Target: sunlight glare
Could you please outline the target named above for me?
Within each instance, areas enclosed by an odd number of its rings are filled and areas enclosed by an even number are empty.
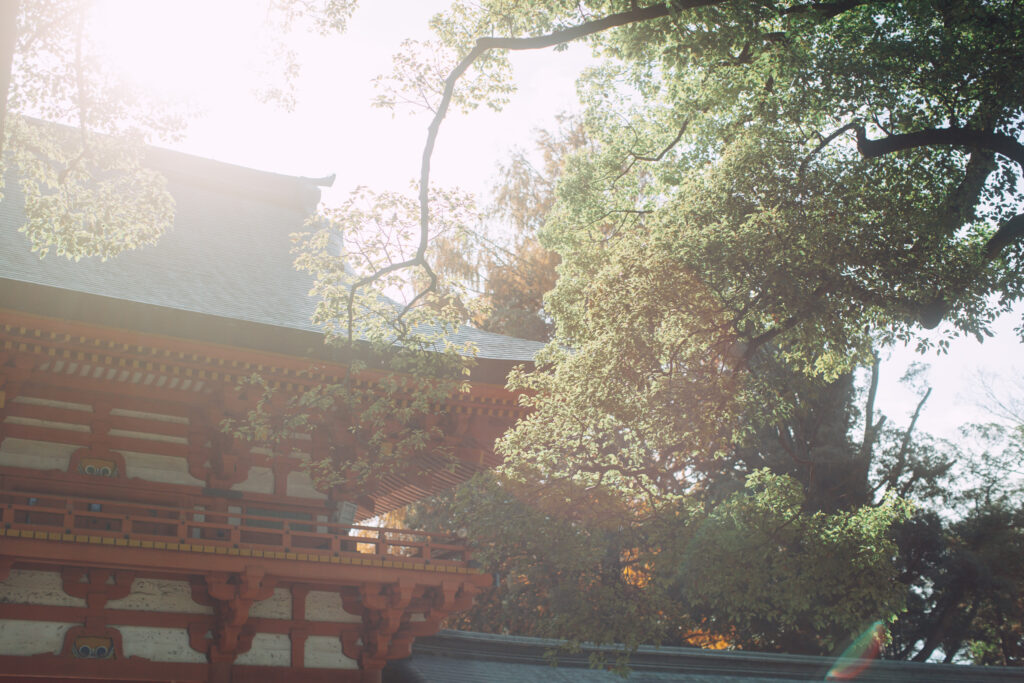
[[[875,622],[857,638],[852,643],[838,658],[826,677],[825,681],[846,680],[854,680],[877,659],[881,651],[886,633],[884,623],[880,620]]]
[[[256,11],[260,5],[240,0],[179,0],[175,3],[132,0],[100,0],[94,9],[92,37],[102,56],[118,74],[138,87],[162,97],[189,101],[204,107],[213,107],[227,100],[249,95],[258,84],[262,47],[267,43],[263,12]]]

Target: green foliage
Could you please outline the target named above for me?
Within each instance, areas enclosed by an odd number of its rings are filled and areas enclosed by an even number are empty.
[[[1021,76],[1017,71],[1024,20],[1018,5],[1009,2],[743,3],[722,0],[644,15],[634,3],[459,3],[434,21],[439,37],[461,56],[482,36],[509,37],[501,46],[529,47],[528,39],[618,14],[620,27],[585,34],[602,61],[580,80],[586,144],[564,162],[553,205],[539,234],[541,244],[560,258],[558,283],[543,302],[555,325],[556,337],[535,370],[514,375],[511,386],[528,392],[535,412],[500,443],[509,475],[519,468],[621,490],[625,496],[654,499],[686,494],[701,464],[751,442],[758,424],[773,424],[792,410],[791,397],[764,380],[755,363],[765,349],[789,370],[833,381],[868,363],[874,344],[915,338],[922,349],[932,343],[916,331],[948,320],[939,350],[956,334],[988,335],[988,323],[1024,293],[1017,211],[1020,163]],[[491,49],[470,66],[480,74],[503,72],[508,55]]]
[[[480,596],[470,610],[454,618],[450,625],[467,629],[570,639],[574,641],[624,645],[628,649],[641,644],[657,642],[679,642],[679,634],[688,622],[665,588],[666,582],[650,583],[651,541],[649,535],[665,525],[641,524],[612,496],[569,484],[533,485],[504,480],[485,472],[450,495],[417,506],[407,522],[428,529],[465,528],[476,549],[473,557],[497,577],[498,584]]]
[[[920,510],[912,519],[896,528],[900,581],[908,585],[908,610],[894,625],[890,655],[923,661],[940,655],[944,661],[972,661],[981,665],[1024,666],[1024,560],[1024,486],[1019,415],[1011,409],[1019,403],[1019,395],[1007,397],[988,392],[1003,421],[984,425],[972,425],[964,429],[970,449],[957,453],[956,464],[957,486],[946,490],[932,510]]]
[[[902,609],[906,592],[892,559],[897,551],[889,529],[908,515],[908,506],[892,498],[854,511],[829,514],[805,510],[802,489],[793,479],[763,470],[750,476],[745,490],[708,509],[684,503],[654,514],[644,509],[626,509],[610,493],[569,484],[523,483],[483,475],[459,489],[453,497],[434,500],[416,508],[408,523],[427,528],[464,527],[477,548],[475,558],[500,581],[468,611],[449,624],[459,628],[560,638],[604,644],[620,657],[639,644],[683,644],[832,654],[876,619],[889,620]]]
[[[306,460],[307,469],[319,489],[354,497],[371,494],[382,478],[391,475],[421,476],[452,459],[451,444],[444,439],[449,399],[468,389],[468,375],[474,363],[472,345],[451,342],[461,312],[435,292],[424,289],[404,305],[365,285],[373,279],[377,287],[389,285],[396,296],[405,295],[409,268],[402,265],[415,245],[416,203],[398,193],[372,193],[360,187],[339,209],[326,211],[309,221],[315,231],[294,235],[296,266],[314,276],[313,294],[319,298],[313,321],[324,328],[327,343],[337,348],[348,368],[340,382],[327,381],[289,396],[259,377],[251,378],[238,388],[251,407],[245,414],[226,421],[222,428],[234,437],[267,446],[280,455],[298,454]],[[472,204],[459,193],[439,193],[435,200],[437,239],[460,240]],[[309,458],[295,444],[296,435],[311,435],[316,443],[325,445]]]
[[[902,582],[908,584],[908,611],[894,624],[890,656],[925,661],[941,652],[943,661],[972,661],[978,664],[1013,666],[1024,666],[1024,604],[1020,598],[1024,589],[1024,535],[1019,497],[1016,506],[1005,503],[980,505],[958,520],[944,521],[934,512],[921,513],[897,528],[897,541],[900,547],[898,562]]]
[[[172,134],[181,127],[180,112],[146,97],[117,78],[102,60],[90,35],[90,4],[76,0],[28,0],[10,5],[18,9],[12,45],[2,46],[13,54],[11,62],[0,65],[10,82],[0,114],[0,146],[3,168],[15,170],[25,198],[26,224],[20,228],[28,237],[32,250],[43,256],[50,251],[75,260],[84,256],[113,257],[125,250],[156,242],[173,221],[173,202],[160,175],[143,166],[143,142],[154,133]],[[31,120],[28,115],[75,126],[75,131]],[[0,175],[0,184],[14,176],[5,172]]]
[[[25,224],[19,229],[26,234],[33,250],[43,257],[50,251],[75,260],[90,256],[106,259],[140,246],[155,243],[173,223],[174,203],[160,174],[142,165],[142,146],[129,138],[98,135],[84,130],[77,134],[48,125],[22,119],[8,120],[12,141],[8,158],[13,162],[25,201]]]
[[[707,627],[737,644],[758,649],[779,649],[790,652],[833,652],[877,619],[889,619],[903,608],[905,590],[896,580],[896,570],[892,562],[897,550],[888,533],[890,526],[907,518],[909,506],[891,497],[878,506],[864,506],[852,512],[805,512],[803,491],[797,481],[762,470],[748,476],[745,489],[715,508],[700,525],[679,566],[677,580],[692,617],[705,615]]]

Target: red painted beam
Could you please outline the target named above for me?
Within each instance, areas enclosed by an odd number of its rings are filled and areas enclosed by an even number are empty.
[[[185,577],[212,571],[238,573],[253,565],[265,568],[267,574],[285,582],[299,582],[329,589],[336,586],[412,581],[418,584],[437,586],[452,580],[482,588],[490,585],[491,575],[449,566],[436,571],[401,567],[414,563],[387,560],[379,561],[372,557],[360,558],[366,565],[247,557],[94,544],[70,543],[8,537],[3,540],[3,555],[25,562],[59,566],[67,565],[141,571],[156,571]]]

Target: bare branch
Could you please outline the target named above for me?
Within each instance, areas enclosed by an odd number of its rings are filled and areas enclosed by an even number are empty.
[[[352,341],[354,321],[354,302],[358,290],[389,274],[406,268],[421,267],[425,270],[429,284],[413,297],[400,313],[399,318],[425,296],[436,289],[438,281],[436,274],[427,262],[426,253],[429,242],[430,228],[429,198],[431,161],[441,124],[448,112],[456,83],[476,60],[488,51],[497,49],[514,50],[532,50],[555,46],[616,27],[664,17],[678,11],[720,3],[724,0],[688,0],[674,5],[669,3],[633,9],[539,36],[524,38],[481,37],[449,74],[444,83],[441,100],[430,124],[422,158],[419,188],[420,220],[420,237],[415,255],[404,261],[390,264],[356,281],[350,288],[348,300],[348,338]]]
[[[428,196],[431,160],[440,126],[448,111],[457,81],[480,56],[493,49],[519,50],[532,50],[555,46],[616,27],[664,17],[675,11],[710,5],[719,4],[722,0],[691,0],[673,8],[665,4],[633,9],[540,36],[521,38],[480,37],[472,50],[459,62],[446,79],[440,104],[430,125],[422,159],[420,186],[421,220],[421,251],[424,251],[429,228]]]
[[[807,163],[833,141],[841,135],[847,132],[858,128],[858,124],[852,123],[848,123],[822,139],[818,146],[813,150],[802,160],[799,171],[799,177],[802,179],[805,174]]]
[[[905,466],[910,446],[912,442],[912,435],[919,417],[925,404],[932,392],[932,388],[930,386],[926,391],[917,405],[909,425],[903,436],[893,469],[889,472],[888,482],[890,491],[895,488]]]
[[[655,162],[661,161],[668,152],[669,152],[680,142],[688,127],[689,121],[687,120],[681,125],[675,138],[655,156],[643,155],[638,154],[632,151],[629,152],[631,159],[624,169],[614,180],[613,184],[627,174],[638,161]]]
[[[874,408],[879,381],[880,359],[877,352],[872,350],[873,360],[869,388],[865,408],[865,422],[863,438],[859,452],[860,462],[867,468],[875,442],[885,419],[884,415],[875,423],[874,418]]]

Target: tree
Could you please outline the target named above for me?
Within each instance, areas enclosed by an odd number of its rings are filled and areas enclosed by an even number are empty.
[[[921,388],[921,401],[902,429],[872,410],[877,365],[866,386],[856,393],[847,375],[827,384],[798,374],[771,379],[780,390],[797,393],[796,410],[781,423],[759,427],[754,443],[713,462],[680,505],[658,509],[625,505],[614,491],[539,478],[512,480],[487,474],[446,496],[419,506],[407,521],[433,529],[463,527],[478,546],[477,558],[498,582],[470,611],[449,623],[456,628],[625,644],[618,663],[633,645],[656,643],[833,654],[872,621],[889,622],[888,657],[923,661],[930,658],[1004,665],[1021,663],[1020,491],[1006,473],[1020,457],[1012,442],[992,441],[993,450],[1006,444],[1010,452],[959,449],[913,431],[931,390],[920,384],[921,369],[913,367],[905,379]],[[913,504],[913,514],[894,497],[896,493]]]
[[[621,644],[627,649],[644,643],[681,644],[824,654],[834,653],[875,620],[889,621],[903,606],[907,591],[891,558],[898,552],[890,527],[906,519],[907,507],[891,494],[875,503],[827,496],[858,467],[859,445],[851,438],[853,393],[840,381],[837,386],[795,378],[807,403],[805,413],[758,432],[765,435],[760,447],[739,450],[698,476],[692,491],[672,505],[626,504],[613,489],[534,477],[511,479],[488,475],[462,486],[454,495],[421,505],[408,522],[430,528],[464,528],[479,547],[477,559],[498,577],[498,585],[452,625],[473,629]],[[787,448],[780,448],[780,434],[786,434]],[[832,403],[815,401],[814,397],[834,398]],[[862,492],[873,488],[866,480]]]
[[[898,611],[906,593],[889,558],[897,552],[888,528],[907,514],[895,498],[880,500],[893,479],[909,494],[921,460],[910,429],[879,434],[885,420],[872,415],[878,368],[876,361],[871,378],[863,442],[857,444],[852,432],[858,417],[852,373],[827,383],[790,372],[776,359],[762,353],[757,370],[794,408],[782,423],[758,426],[753,442],[725,457],[706,461],[686,496],[673,506],[654,507],[622,500],[614,489],[528,475],[512,479],[485,473],[449,494],[414,507],[403,522],[433,530],[463,528],[478,547],[476,558],[496,577],[496,585],[478,599],[471,611],[450,621],[455,628],[560,638],[625,646],[614,651],[619,667],[628,663],[628,651],[639,644],[660,643],[826,653],[853,637],[869,622]],[[484,284],[498,310],[516,310],[525,301],[519,295],[503,301],[498,290]],[[534,201],[521,197],[509,206],[528,218],[546,196],[542,189]],[[535,186],[510,173],[510,186],[497,194],[507,196]],[[529,303],[510,319],[533,319],[535,308]],[[939,486],[940,466],[926,479]],[[902,444],[903,456],[889,453]]]
[[[618,534],[595,533],[587,512],[552,537],[596,539],[585,568],[558,561],[558,581],[521,608],[548,615],[579,587],[605,587],[619,595],[671,595],[673,617],[651,610],[633,633],[667,633],[684,613],[702,633],[768,648],[826,651],[873,617],[898,612],[904,591],[896,582],[892,528],[907,512],[895,496],[928,496],[950,465],[940,454],[875,420],[869,399],[860,443],[850,438],[849,388],[855,368],[871,362],[871,348],[947,321],[953,334],[986,335],[990,319],[1020,297],[1021,218],[1016,193],[1021,166],[1020,40],[1024,17],[1014,2],[748,2],[701,0],[659,3],[458,3],[434,24],[447,53],[429,50],[426,64],[407,54],[395,61],[400,70],[383,102],[421,102],[433,111],[421,168],[418,223],[406,222],[404,256],[371,263],[349,282],[352,293],[409,272],[414,285],[399,318],[446,288],[433,248],[450,211],[431,205],[430,162],[440,126],[450,106],[499,105],[508,94],[505,51],[549,47],[574,39],[589,39],[606,60],[582,81],[588,147],[567,160],[539,241],[561,259],[557,286],[543,301],[556,335],[533,369],[511,377],[535,412],[501,440],[508,480],[491,493],[542,482],[553,495],[598,502],[636,540],[627,548]],[[867,587],[812,573],[814,585],[801,584],[793,559],[838,559],[873,579]],[[593,606],[573,602],[561,615],[581,633],[632,642],[630,633],[608,634]],[[765,548],[764,577],[714,571],[725,559]],[[805,590],[780,604],[768,599],[770,588],[791,581]],[[760,600],[756,616],[729,601],[735,596]],[[536,528],[542,520],[523,509],[508,516]],[[690,576],[706,577],[707,594],[687,581]],[[821,605],[800,605],[805,593],[821,597]],[[348,294],[347,317],[352,321],[354,294]],[[815,415],[830,416],[824,430]]]
[[[605,641],[728,642],[756,648],[828,652],[879,617],[891,620],[914,585],[932,581],[940,590],[910,592],[918,635],[898,637],[905,656],[928,657],[940,646],[952,658],[969,642],[983,658],[1014,629],[998,628],[990,591],[972,603],[965,621],[953,565],[894,565],[891,556],[918,552],[910,540],[894,541],[909,513],[903,499],[933,497],[951,464],[938,449],[903,432],[874,419],[872,379],[859,442],[851,437],[853,372],[871,361],[871,348],[948,320],[955,332],[984,336],[990,318],[1020,297],[1021,218],[1014,197],[1020,168],[1020,9],[1010,2],[748,3],[709,0],[646,6],[622,2],[458,5],[435,24],[456,65],[450,72],[437,51],[428,64],[398,59],[409,94],[385,93],[385,102],[422,101],[435,112],[424,153],[418,206],[399,196],[365,194],[366,214],[345,207],[326,230],[342,229],[351,270],[325,257],[312,259],[326,302],[320,315],[352,343],[355,311],[373,310],[386,325],[404,327],[426,310],[449,310],[455,319],[471,318],[451,280],[474,276],[454,254],[469,240],[460,212],[469,204],[429,187],[431,153],[449,105],[498,104],[508,93],[501,50],[532,49],[588,37],[609,59],[584,80],[586,147],[566,159],[539,241],[561,259],[558,284],[542,304],[556,335],[535,369],[512,376],[536,411],[502,441],[506,479],[488,479],[432,512],[494,544],[483,556],[505,581],[466,622]],[[382,304],[377,292],[404,288],[405,305]],[[936,532],[950,548],[950,532],[966,535],[972,519]],[[391,237],[368,237],[361,226],[377,219]]]
[[[523,151],[515,152],[507,163],[499,165],[498,175],[505,180],[494,187],[494,200],[486,217],[490,225],[497,223],[512,240],[505,259],[492,248],[482,245],[486,260],[482,270],[486,273],[483,295],[490,309],[486,318],[474,321],[481,327],[495,332],[541,341],[550,341],[554,333],[553,322],[544,311],[543,296],[554,287],[557,277],[558,255],[540,245],[537,235],[555,201],[555,189],[564,170],[564,163],[570,154],[586,147],[587,141],[579,121],[562,116],[555,131],[538,130],[534,153],[540,155],[541,163],[539,169]]]
[[[1009,666],[1022,666],[1024,609],[1020,598],[1024,580],[1020,570],[1024,541],[1020,505],[1003,502],[982,504],[955,520],[945,521],[934,511],[922,511],[897,528],[898,558],[902,582],[908,585],[908,610],[893,625],[889,656],[924,661],[941,654],[942,661],[972,661],[978,664]]]
[[[589,147],[569,161],[540,241],[561,258],[559,282],[544,304],[556,325],[557,337],[535,372],[514,376],[514,386],[530,391],[535,412],[501,443],[511,463],[542,470],[546,477],[581,477],[632,489],[630,495],[654,497],[683,494],[691,467],[742,442],[746,413],[760,409],[768,419],[791,409],[751,369],[758,352],[770,345],[792,369],[833,378],[868,361],[872,344],[915,337],[916,330],[948,320],[951,334],[986,335],[989,320],[1021,296],[1021,218],[1016,205],[1022,154],[1019,58],[1024,17],[1014,2],[930,2],[740,3],[729,0],[653,3],[604,2],[588,6],[558,2],[457,4],[434,23],[455,68],[408,70],[406,81],[423,92],[424,73],[438,76],[420,183],[420,245],[430,238],[429,168],[436,135],[450,105],[499,104],[508,91],[486,85],[506,81],[507,51],[548,47],[577,39],[590,41],[605,60],[581,82]],[[406,265],[429,269],[424,248]]]
[[[552,321],[544,309],[543,296],[553,288],[557,278],[558,255],[540,245],[537,235],[555,201],[555,189],[569,154],[585,147],[587,142],[579,122],[563,114],[555,130],[538,130],[532,153],[517,149],[507,161],[498,165],[497,176],[502,179],[493,186],[493,201],[481,212],[479,228],[466,230],[454,239],[447,234],[436,240],[428,252],[438,274],[446,298],[463,311],[463,321],[492,332],[539,341],[550,341],[554,333]]]
[[[914,432],[931,391],[923,382],[924,366],[912,366],[903,379],[919,390],[920,401],[904,428],[895,426],[874,410],[880,364],[875,356],[865,386],[857,392],[852,372],[826,382],[792,371],[781,354],[764,349],[753,357],[750,370],[790,408],[778,422],[760,423],[758,410],[745,416],[753,436],[724,456],[699,462],[684,504],[652,514],[651,507],[625,505],[611,490],[529,476],[510,479],[485,474],[446,497],[418,506],[405,522],[434,529],[464,528],[478,544],[478,560],[496,576],[496,584],[470,611],[449,622],[456,628],[562,638],[626,645],[614,653],[622,666],[631,647],[644,643],[728,646],[796,652],[833,653],[871,621],[892,619],[906,600],[906,609],[891,624],[890,657],[926,659],[940,647],[946,659],[970,657],[981,663],[1014,663],[1015,622],[1014,533],[998,510],[950,497],[952,464],[986,461]],[[547,186],[506,173],[512,180],[499,197],[541,186],[538,199],[519,196],[512,207],[544,207]],[[934,509],[974,510],[965,521],[949,524]],[[915,502],[913,518],[891,498],[882,506],[886,494]],[[498,295],[495,304],[506,311],[522,304],[520,296],[503,303]],[[987,472],[1002,471],[990,462]],[[965,533],[974,528],[992,533]]]
[[[901,580],[910,586],[908,613],[897,622],[890,650],[894,656],[925,660],[940,653],[944,660],[967,659],[980,664],[1024,665],[1024,604],[1024,573],[1020,572],[1024,544],[1022,468],[1020,385],[1011,380],[1009,394],[997,388],[991,378],[979,377],[984,404],[1000,422],[963,427],[969,450],[956,454],[958,486],[936,498],[943,502],[921,510],[897,531]]]

